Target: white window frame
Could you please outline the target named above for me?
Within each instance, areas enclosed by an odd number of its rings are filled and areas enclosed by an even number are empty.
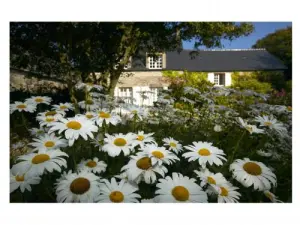
[[[148,63],[148,69],[162,69],[163,67],[163,54],[161,53],[156,56],[149,56],[147,57]],[[154,58],[156,58],[157,56],[157,60],[154,60]]]
[[[123,100],[127,103],[132,104],[133,102],[133,88],[131,87],[119,87],[118,90],[118,97],[123,98],[121,97],[125,97],[125,100]]]
[[[214,84],[217,86],[225,86],[226,82],[226,74],[224,73],[214,73]],[[225,76],[224,77],[224,84],[220,84],[220,79],[221,81],[220,76],[221,75]]]

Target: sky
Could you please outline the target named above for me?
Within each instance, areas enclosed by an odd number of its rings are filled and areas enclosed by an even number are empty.
[[[247,49],[252,47],[256,42],[258,40],[266,36],[267,34],[272,33],[279,29],[284,28],[288,26],[292,26],[292,22],[253,22],[254,27],[255,27],[253,32],[248,36],[244,36],[234,40],[231,42],[227,40],[221,42],[224,46],[224,48],[231,49]],[[183,42],[183,48],[186,49],[193,49],[194,42],[190,42]],[[200,47],[200,49],[205,49],[205,47]]]

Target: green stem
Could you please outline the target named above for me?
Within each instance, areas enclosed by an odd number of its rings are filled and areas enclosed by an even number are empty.
[[[26,124],[26,119],[23,113],[21,111],[22,122],[23,126],[27,129],[25,130],[28,130],[28,128]]]
[[[236,153],[239,146],[240,142],[244,136],[246,132],[247,131],[244,131],[241,136],[236,145],[232,155],[230,159],[229,161],[228,159],[228,164],[232,163],[234,159],[234,157]]]

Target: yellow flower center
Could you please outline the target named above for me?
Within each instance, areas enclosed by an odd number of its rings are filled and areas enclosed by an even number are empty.
[[[88,179],[81,177],[74,179],[70,186],[70,189],[72,193],[79,195],[83,194],[89,190],[90,188],[90,181]]]
[[[57,114],[57,112],[55,111],[50,111],[46,113],[45,116],[52,116]]]
[[[49,155],[45,154],[39,154],[35,156],[32,158],[32,163],[35,164],[39,164],[44,162],[50,160],[50,159]]]
[[[243,169],[249,174],[256,176],[257,176],[262,174],[262,170],[260,166],[257,164],[253,162],[248,162],[243,165]]]
[[[109,196],[110,200],[115,203],[118,203],[123,202],[124,198],[124,196],[122,192],[118,191],[113,191]]]
[[[54,118],[52,117],[46,117],[46,122],[53,122],[54,120]]]
[[[42,98],[36,98],[35,101],[36,102],[40,103],[44,101],[44,99]]]
[[[56,143],[52,141],[49,141],[45,142],[44,146],[45,144],[45,147],[53,147],[55,144]]]
[[[127,143],[125,139],[121,138],[117,138],[114,140],[114,144],[117,146],[125,146]]]
[[[26,108],[26,105],[24,104],[20,104],[22,105],[17,105],[17,108],[22,109]]]
[[[172,147],[176,147],[177,146],[176,143],[172,142],[171,141],[169,145]]]
[[[292,111],[292,107],[290,106],[288,106],[287,109],[288,111]]]
[[[87,83],[86,84],[86,85],[91,86],[93,86],[93,83],[89,82]]]
[[[76,130],[79,130],[81,128],[81,124],[79,122],[75,121],[71,121],[66,124],[68,128]]]
[[[273,124],[270,122],[264,122],[264,125],[267,126],[271,126]]]
[[[88,162],[87,161],[86,166],[91,168],[96,167],[97,163],[94,161],[92,160]]]
[[[163,158],[164,156],[164,154],[160,151],[153,151],[152,154],[153,156],[159,159]]]
[[[61,104],[60,109],[67,109],[67,106],[63,105],[62,106]]]
[[[226,188],[222,187],[220,187],[221,189],[221,194],[219,195],[224,196],[228,196],[228,190]]]
[[[92,105],[94,102],[91,100],[86,100],[86,104],[88,105]]]
[[[89,119],[93,118],[93,115],[92,114],[88,114],[84,116],[87,116],[85,117]]]
[[[101,112],[99,113],[99,117],[104,118],[110,118],[111,117],[109,113]]]
[[[172,194],[177,201],[185,201],[189,199],[189,192],[185,187],[181,186],[177,186],[173,188],[172,193]]]
[[[216,185],[216,183],[215,179],[209,176],[207,177],[207,181],[209,184],[213,184]]]
[[[24,174],[21,176],[17,175],[15,178],[15,180],[19,182],[23,182],[24,180]]]
[[[152,166],[151,161],[152,160],[148,157],[144,157],[140,159],[136,162],[137,167],[143,170],[147,170],[148,169]]]
[[[142,141],[144,140],[144,136],[142,135],[138,135],[137,138],[137,140]]]
[[[131,113],[133,114],[137,114],[137,110],[132,110]]]
[[[203,148],[199,150],[198,153],[199,155],[203,156],[207,156],[211,155],[210,151],[208,149],[204,148]]]

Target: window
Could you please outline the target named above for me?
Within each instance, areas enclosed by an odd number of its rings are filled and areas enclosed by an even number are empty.
[[[151,94],[151,101],[153,105],[153,102],[156,102],[158,98],[158,95],[162,92],[163,88],[161,87],[158,87],[154,88],[150,88]]]
[[[118,97],[119,97],[127,103],[132,104],[133,102],[133,96],[132,87],[121,87],[120,89],[119,87],[118,93]]]
[[[224,86],[225,84],[225,74],[223,73],[215,73],[214,76],[214,83],[215,85]]]
[[[160,55],[154,56],[152,56],[148,57],[149,67],[149,69],[162,69],[163,64],[162,62],[163,58],[161,53]]]

